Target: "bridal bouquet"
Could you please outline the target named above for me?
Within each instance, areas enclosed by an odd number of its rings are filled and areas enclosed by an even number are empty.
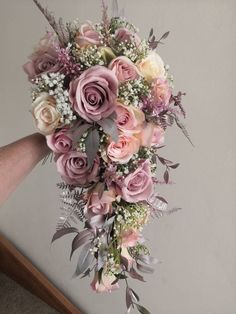
[[[88,276],[94,272],[91,288],[97,292],[109,292],[119,288],[120,279],[126,282],[126,303],[128,312],[136,306],[140,313],[150,313],[139,302],[139,297],[128,283],[128,278],[145,281],[141,273],[153,273],[152,265],[158,261],[151,256],[141,232],[151,217],[158,217],[178,209],[168,209],[167,201],[158,192],[158,184],[170,183],[169,171],[178,167],[179,163],[174,163],[160,155],[160,150],[164,145],[165,128],[176,124],[188,138],[188,134],[180,120],[181,116],[185,117],[185,112],[181,104],[181,91],[174,95],[173,86],[173,78],[169,73],[169,67],[163,62],[156,49],[167,36],[168,31],[157,41],[152,28],[148,38],[143,40],[139,37],[137,28],[121,16],[115,0],[113,4],[113,17],[108,17],[107,8],[103,1],[102,8],[103,14],[101,23],[94,24],[88,21],[81,25],[78,21],[64,24],[60,18],[57,22],[53,15],[36,0],[35,3],[48,20],[53,30],[42,38],[24,67],[29,79],[32,84],[32,104],[31,111],[39,131],[46,136],[47,143],[53,153],[57,169],[63,181],[58,185],[61,190],[62,208],[56,232],[53,237],[53,241],[72,232],[75,236],[72,243],[71,259],[76,250],[80,250],[75,276]],[[83,222],[83,227],[78,228],[78,221]]]

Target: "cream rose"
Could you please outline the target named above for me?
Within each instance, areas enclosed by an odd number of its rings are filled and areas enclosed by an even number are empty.
[[[153,50],[148,56],[139,62],[138,62],[137,66],[140,72],[144,77],[146,80],[150,82],[155,79],[160,78],[165,78],[166,76],[166,72],[164,67],[164,63],[160,56],[155,52]]]
[[[45,135],[48,135],[53,133],[58,126],[59,128],[61,115],[60,114],[56,109],[56,103],[55,98],[51,96],[47,93],[43,92],[36,98],[32,105],[32,109],[31,110],[32,114],[35,119],[37,128],[38,128],[39,132]]]

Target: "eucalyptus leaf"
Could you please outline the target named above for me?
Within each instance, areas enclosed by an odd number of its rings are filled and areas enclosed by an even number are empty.
[[[74,252],[76,250],[80,247],[88,242],[92,242],[91,241],[93,238],[93,232],[90,230],[86,229],[82,231],[74,238],[74,239],[72,243],[72,248],[70,256],[70,260],[71,259]]]
[[[92,247],[90,243],[88,243],[83,247],[78,259],[78,262],[75,274],[74,273],[74,277],[76,277],[80,275],[85,272],[86,269],[93,263],[94,259],[95,259],[93,254],[90,250]]]
[[[127,312],[129,313],[133,304],[131,295],[129,287],[127,285],[126,290],[126,300]]]
[[[143,279],[143,275],[142,277],[134,268],[131,268],[129,272],[128,270],[128,274],[134,279],[136,279],[140,281],[145,282],[144,277]]]
[[[169,181],[169,174],[168,170],[165,170],[164,175],[164,180],[167,185]]]
[[[91,128],[91,124],[90,124],[84,123],[86,124],[81,125],[76,128],[75,129],[73,132],[73,140],[76,144],[77,143],[85,132],[88,131],[89,128]]]
[[[112,140],[116,142],[118,141],[118,130],[116,124],[114,120],[110,118],[106,118],[106,119],[101,120],[97,122],[103,129],[105,133],[106,133],[111,136]]]
[[[132,299],[133,298],[135,302],[138,302],[140,299],[136,292],[132,289],[130,287],[130,291],[132,295]]]
[[[52,243],[56,240],[67,234],[74,233],[75,233],[79,232],[77,228],[71,227],[67,228],[65,228],[57,230],[55,234],[53,236],[51,243]]]
[[[145,265],[143,265],[137,262],[137,266],[138,270],[144,273],[146,273],[150,274],[154,272],[154,269],[149,266]]]
[[[151,314],[146,308],[138,304],[135,304],[138,310],[141,314]]]
[[[88,166],[91,167],[93,163],[97,153],[99,146],[99,134],[97,129],[93,129],[93,130],[89,132],[88,136],[86,137],[85,144],[85,148],[88,161]]]
[[[149,265],[151,264],[155,264],[159,261],[157,259],[149,255],[138,255],[137,258],[139,260],[145,264]]]

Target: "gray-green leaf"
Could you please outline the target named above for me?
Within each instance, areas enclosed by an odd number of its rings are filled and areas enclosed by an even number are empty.
[[[74,273],[74,277],[76,277],[85,272],[86,269],[91,265],[94,260],[94,256],[92,252],[91,254],[90,247],[91,249],[91,245],[92,244],[88,243],[83,248],[79,256],[78,262],[75,274]]]
[[[118,130],[116,124],[114,120],[110,118],[106,118],[106,119],[99,121],[98,122],[99,125],[103,128],[104,132],[110,135],[113,141],[117,142],[118,140]]]
[[[93,129],[88,135],[85,141],[85,148],[88,161],[88,166],[91,167],[93,163],[97,153],[99,146],[99,134],[97,129]]]

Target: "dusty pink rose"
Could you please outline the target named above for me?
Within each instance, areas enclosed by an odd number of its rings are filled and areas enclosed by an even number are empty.
[[[47,144],[48,146],[53,152],[58,153],[66,153],[72,150],[72,135],[68,128],[64,128],[53,134],[46,136]]]
[[[134,172],[126,176],[122,183],[121,190],[121,196],[125,201],[130,202],[135,202],[147,200],[151,195],[153,192],[153,183],[151,175],[150,164],[151,163],[147,160],[142,163]]]
[[[143,112],[139,109],[131,105],[130,106],[126,106],[120,103],[117,103],[116,110],[117,117],[116,120],[117,127],[125,134],[127,135],[131,135],[135,133],[139,133],[140,132],[142,128],[142,124],[143,124],[145,120],[145,116]]]
[[[112,203],[115,199],[115,196],[113,192],[111,191],[104,191],[101,197],[99,196],[98,192],[94,191],[89,196],[85,209],[85,213],[87,218],[89,218],[95,215],[105,215],[112,212]]]
[[[119,139],[117,143],[112,141],[108,146],[107,149],[107,155],[109,159],[115,162],[122,164],[126,163],[132,158],[133,154],[137,153],[139,149],[140,145],[140,141],[136,137],[122,134],[119,134]]]
[[[115,33],[115,39],[122,42],[134,42],[136,46],[139,46],[141,42],[141,40],[137,34],[133,32],[126,28],[119,28]]]
[[[62,177],[65,182],[69,184],[81,186],[85,186],[93,182],[97,182],[97,176],[99,171],[99,167],[100,161],[98,155],[95,159],[92,167],[88,167],[87,158],[86,154],[79,151],[72,151],[67,153],[66,153],[59,156],[56,162],[58,172]]]
[[[100,41],[99,37],[99,33],[96,31],[94,27],[90,21],[87,22],[81,25],[80,29],[75,39],[75,42],[81,47],[85,47],[89,45],[99,45]]]
[[[74,110],[84,119],[89,122],[98,121],[107,117],[111,115],[115,109],[115,101],[117,96],[118,90],[118,82],[116,77],[114,73],[110,70],[102,66],[94,66],[83,72],[81,76],[70,83],[70,100],[72,103]]]
[[[23,69],[28,75],[29,80],[31,80],[44,73],[54,72],[58,72],[59,71],[61,67],[58,62],[58,54],[55,47],[55,37],[50,34],[47,33],[40,41],[34,53],[29,57],[30,61],[23,65]]]
[[[146,147],[155,146],[160,146],[164,144],[164,130],[159,126],[155,125],[152,123],[147,123],[140,134],[141,138],[141,142],[142,146],[148,146]]]
[[[171,89],[169,85],[167,80],[162,78],[158,78],[152,85],[152,93],[154,110],[158,113],[166,109],[168,106],[170,100],[171,94]]]
[[[98,293],[111,292],[114,290],[115,290],[119,289],[119,285],[118,283],[112,284],[116,279],[115,275],[107,274],[103,273],[105,272],[103,270],[102,274],[100,282],[99,283],[98,276],[98,272],[95,272],[95,275],[93,280],[90,285],[91,285],[91,288]]]
[[[128,58],[124,56],[120,56],[112,60],[110,64],[109,65],[109,69],[111,69],[115,74],[119,82],[121,82],[138,79],[137,78],[140,76],[137,68],[133,62]]]
[[[124,247],[134,247],[139,239],[140,239],[140,235],[139,231],[136,230],[131,228],[131,229],[126,230],[121,233],[121,246]]]

